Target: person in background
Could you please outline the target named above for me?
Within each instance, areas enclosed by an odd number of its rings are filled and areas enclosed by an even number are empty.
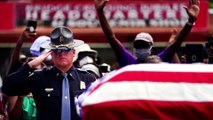
[[[36,119],[39,120],[76,120],[80,119],[76,112],[76,108],[74,102],[74,97],[82,93],[83,90],[91,83],[96,80],[95,77],[88,73],[88,72],[77,69],[73,66],[73,59],[75,52],[74,46],[75,47],[83,44],[84,42],[80,40],[75,40],[72,32],[69,28],[62,26],[54,28],[50,35],[51,39],[50,43],[41,44],[42,48],[50,49],[50,52],[41,55],[23,65],[19,70],[7,76],[3,85],[2,90],[3,93],[9,96],[18,95],[24,95],[32,93],[34,99],[36,104],[37,110]],[[53,66],[46,67],[40,70],[34,71],[33,70],[36,66],[40,65],[50,54],[52,56],[52,60],[54,64]]]
[[[30,32],[29,29],[29,27],[27,27],[21,34],[19,37],[16,45],[12,52],[10,59],[10,61],[9,66],[7,70],[7,74],[9,74],[17,70],[17,69],[24,63],[22,62],[26,62],[26,58],[25,61],[23,60],[25,59],[21,59],[19,58],[24,55],[21,53],[21,49],[23,44],[26,40],[31,40],[35,38],[37,34],[36,31],[36,29],[34,32]]]
[[[42,54],[50,51],[47,49],[42,48],[41,45],[42,44],[46,43],[50,43],[50,37],[43,35],[41,36],[40,36],[37,38],[36,39],[33,43],[30,48],[30,52],[33,57],[37,57]],[[48,66],[52,65],[51,54],[46,60],[45,58],[44,64]]]
[[[85,70],[93,75],[97,78],[98,78],[102,77],[102,73],[98,64],[97,65],[97,60],[98,52],[96,50],[90,49],[92,48],[88,45],[90,44],[85,43],[81,45],[73,49],[75,49],[75,55],[73,59],[74,65],[76,68],[80,68],[84,70]]]
[[[151,55],[149,56],[145,59],[144,63],[162,63],[163,62],[161,58],[159,56],[155,55]],[[177,33],[177,29],[174,29],[171,31],[172,33],[170,37],[168,42],[168,46],[173,42],[175,37],[176,37]],[[180,61],[179,57],[177,53],[175,53],[173,58],[172,59],[171,63],[181,63],[181,59]]]
[[[39,36],[32,44],[30,48],[30,54],[31,52],[32,56],[37,57],[43,53],[47,51],[48,52],[50,51],[41,47],[41,44],[48,43],[50,43],[50,37],[46,36]]]
[[[134,42],[135,53],[136,57],[128,51],[116,37],[112,30],[111,29],[109,24],[104,14],[104,8],[106,4],[109,0],[94,0],[96,9],[98,14],[100,23],[106,37],[108,41],[115,53],[118,62],[121,68],[122,67],[132,64],[143,63],[146,58],[151,55],[151,51],[154,44],[154,42],[152,36],[148,33],[146,33],[142,32],[136,35]],[[199,6],[201,1],[197,0],[189,0],[189,7],[184,7],[189,17],[188,20],[185,25],[182,29],[176,36],[174,39],[174,41],[170,44],[160,53],[158,55],[162,60],[164,62],[171,62],[175,53],[177,52],[181,45],[184,40],[190,32],[196,21],[198,17],[200,10]]]
[[[21,49],[23,44],[26,40],[30,40],[34,39],[36,35],[37,35],[36,30],[32,32],[31,33],[28,26],[22,33],[19,37],[16,45],[12,52],[10,59],[9,67],[8,67],[7,71],[7,75],[12,73],[19,69],[26,61],[28,59],[25,55],[21,53]],[[8,96],[6,97],[7,105],[7,111],[9,119],[14,120],[21,119],[22,117],[22,104],[24,96]]]
[[[20,36],[17,42],[17,44],[11,56],[10,66],[8,71],[11,73],[17,70],[23,64],[30,61],[35,57],[40,55],[45,52],[48,52],[48,50],[40,47],[42,43],[46,43],[46,42],[50,43],[50,38],[47,36],[39,36],[33,43],[30,48],[30,53],[31,53],[33,57],[26,56],[22,54],[21,53],[21,49],[23,42],[29,39],[34,39],[37,33],[36,32],[36,31],[31,32],[29,29],[29,27],[27,27]],[[8,110],[9,118],[11,119],[15,119],[34,120],[36,117],[36,108],[32,94],[28,94],[30,95],[22,96],[9,96],[8,99]],[[46,58],[45,63],[43,63],[39,66],[38,66],[34,69],[40,69],[47,65],[50,65],[51,61],[51,56],[47,59]],[[21,56],[18,58],[17,54]],[[15,69],[14,67],[15,65]]]
[[[74,59],[73,57],[74,66],[80,68],[84,65],[90,63],[96,63],[98,54],[96,50],[90,49],[92,48],[88,45],[90,44],[85,43],[75,48],[76,53],[75,54]]]
[[[96,77],[96,79],[100,78],[104,75],[102,75],[102,70],[101,72],[100,66],[94,63],[86,63],[88,64],[84,64],[81,68],[81,69],[85,70],[90,73]]]
[[[162,61],[160,57],[156,55],[152,55],[148,56],[145,60],[144,63],[162,63]]]

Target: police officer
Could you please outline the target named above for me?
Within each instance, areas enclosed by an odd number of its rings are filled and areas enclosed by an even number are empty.
[[[91,82],[95,81],[95,78],[90,74],[85,71],[80,70],[73,67],[73,58],[75,51],[73,48],[78,46],[84,43],[83,41],[74,39],[71,30],[66,27],[60,26],[62,27],[57,27],[50,33],[51,41],[50,43],[41,44],[43,48],[50,49],[50,52],[43,54],[29,62],[25,64],[17,71],[7,76],[4,81],[5,81],[2,88],[3,93],[9,96],[18,95],[26,95],[31,92],[33,95],[36,104],[37,110],[37,120],[58,120],[62,119],[65,120],[64,115],[70,115],[66,119],[76,120],[80,119],[76,112],[76,109],[74,101],[74,97],[80,94]],[[41,64],[50,54],[51,54],[54,65],[49,67],[44,68],[40,70],[33,71],[35,67]],[[66,79],[68,82],[68,86],[66,89],[64,86],[64,82]],[[64,91],[69,93],[64,96]],[[69,110],[63,111],[64,107]],[[67,77],[62,75],[67,73]],[[68,104],[65,102],[69,100]]]

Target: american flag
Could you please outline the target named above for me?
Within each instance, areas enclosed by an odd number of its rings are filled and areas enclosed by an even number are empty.
[[[205,64],[138,64],[136,65],[130,65],[117,70],[110,73],[93,84],[79,97],[79,102],[81,114],[83,120],[131,120],[156,119],[171,120],[177,119],[192,120],[213,120],[213,65]]]

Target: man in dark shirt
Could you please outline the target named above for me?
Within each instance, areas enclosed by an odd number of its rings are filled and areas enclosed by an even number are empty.
[[[118,62],[121,68],[122,67],[132,64],[144,63],[144,61],[150,54],[151,56],[151,52],[153,45],[153,39],[150,34],[146,33],[139,33],[135,38],[134,44],[135,52],[136,57],[125,48],[122,44],[117,38],[113,32],[104,14],[104,8],[106,4],[109,0],[94,0],[96,9],[98,14],[100,23],[106,37],[108,41],[115,53]],[[189,0],[190,4],[188,8],[186,6],[185,8],[186,12],[189,16],[188,21],[182,29],[176,36],[174,39],[174,41],[170,44],[160,53],[158,55],[162,60],[164,62],[171,62],[175,53],[177,52],[181,45],[181,44],[190,32],[194,24],[198,17],[200,9],[199,7],[200,1],[198,0]]]
[[[52,31],[50,36],[51,38],[51,43],[42,44],[42,48],[50,49],[51,51],[43,54],[29,62],[25,64],[17,71],[7,76],[3,85],[2,89],[3,93],[9,96],[18,95],[26,95],[31,92],[33,95],[36,104],[37,110],[37,120],[58,120],[62,119],[62,107],[65,103],[62,100],[71,98],[70,99],[69,105],[68,105],[71,109],[69,113],[65,113],[70,115],[70,120],[76,120],[80,119],[76,112],[76,109],[74,101],[74,96],[81,94],[82,90],[83,90],[92,82],[96,80],[92,75],[85,71],[80,70],[73,67],[73,58],[75,51],[73,48],[78,46],[84,43],[83,41],[74,39],[73,34],[67,27],[57,27]],[[33,68],[41,64],[50,54],[53,60],[54,66],[47,67],[40,70],[37,70],[33,72]],[[67,90],[69,91],[68,98],[64,95],[62,99],[62,92],[64,92],[62,85],[65,77],[61,74],[67,73],[68,84],[69,86]]]

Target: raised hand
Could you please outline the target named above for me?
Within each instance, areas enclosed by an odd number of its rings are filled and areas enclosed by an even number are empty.
[[[29,31],[29,27],[27,27],[23,33],[24,37],[24,38],[29,39],[31,39],[35,38],[36,34],[37,35],[36,31],[32,32]]]
[[[32,61],[28,62],[28,65],[32,68],[37,68],[37,66],[40,66],[43,62],[51,53],[52,52],[48,52],[46,53],[45,53],[33,59]]]
[[[198,0],[189,0],[189,7],[187,8],[188,7],[184,7],[189,17],[189,22],[194,23],[198,17],[200,10],[200,1]]]
[[[99,11],[103,11],[103,9],[105,5],[109,0],[94,0],[95,6],[98,12]]]

